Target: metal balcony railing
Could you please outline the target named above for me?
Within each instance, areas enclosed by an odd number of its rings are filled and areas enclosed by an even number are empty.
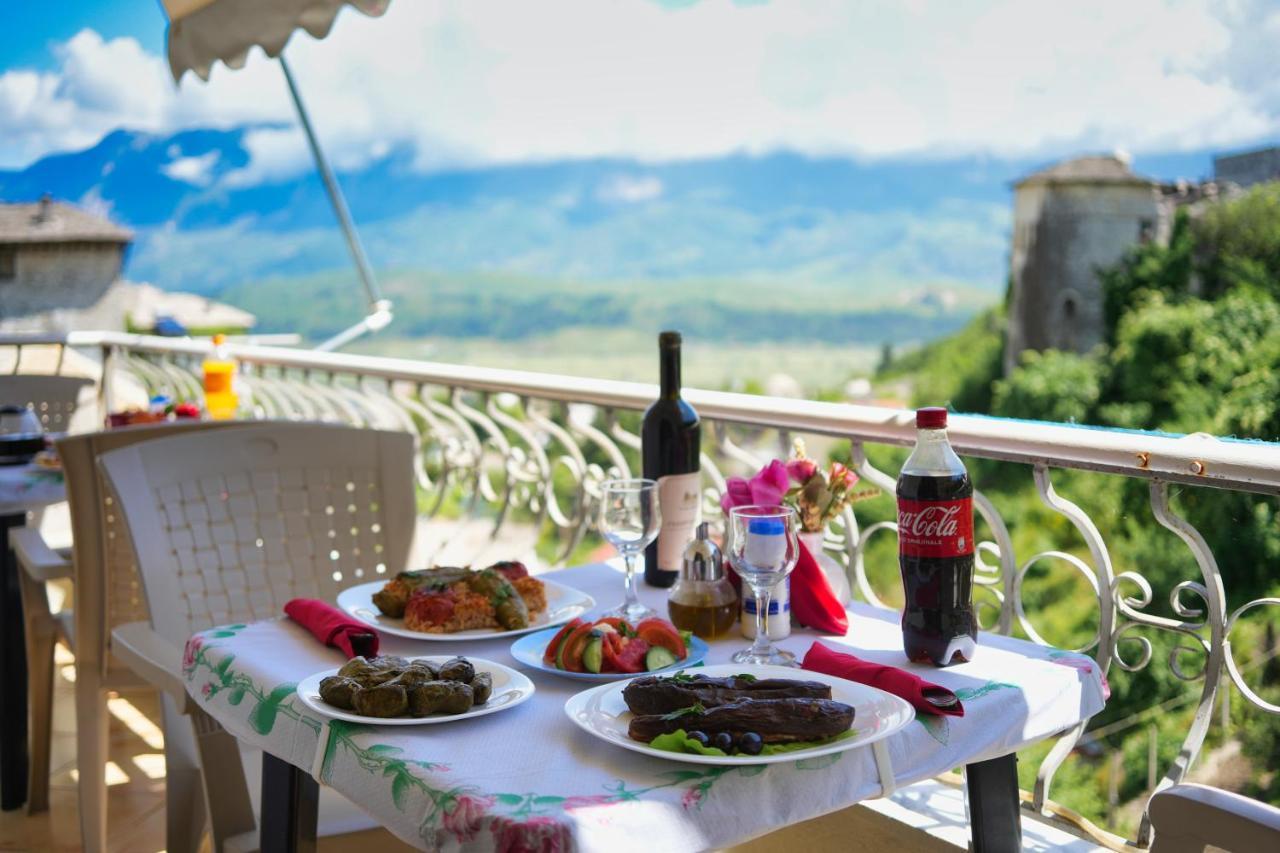
[[[1280,444],[1222,439],[1203,434],[1177,436],[960,415],[950,418],[949,434],[961,455],[1024,464],[1044,505],[1071,525],[1075,554],[1060,549],[1016,556],[1008,527],[991,500],[976,490],[975,508],[988,536],[978,547],[976,593],[984,627],[1046,643],[1025,601],[1029,571],[1045,562],[1062,561],[1086,580],[1097,605],[1097,633],[1077,650],[1094,658],[1105,674],[1112,665],[1132,673],[1153,665],[1152,643],[1141,632],[1167,632],[1179,640],[1167,663],[1178,679],[1200,685],[1197,708],[1177,754],[1156,787],[1162,789],[1182,781],[1204,744],[1218,692],[1233,685],[1248,703],[1272,715],[1280,712],[1247,684],[1227,639],[1240,617],[1256,608],[1280,605],[1280,598],[1258,598],[1229,611],[1220,564],[1199,531],[1170,507],[1171,483],[1280,496]],[[437,363],[248,345],[229,348],[240,366],[245,412],[251,417],[328,420],[413,432],[419,440],[416,474],[427,516],[483,518],[496,538],[509,525],[534,525],[554,544],[551,564],[568,561],[591,528],[603,479],[630,476],[638,456],[637,414],[656,397],[657,386]],[[908,446],[915,440],[912,411],[689,389],[684,394],[704,418],[703,481],[707,516],[715,519],[726,473],[748,473],[772,455],[785,456],[795,435],[849,441],[851,465],[863,479],[892,495],[895,476],[873,467],[866,452],[869,445]],[[29,371],[39,350],[44,364],[62,369],[71,350],[88,357],[99,380],[100,408],[113,409],[125,387],[198,401],[207,342],[81,331],[61,336],[0,336],[0,370]],[[1102,472],[1146,481],[1153,517],[1182,541],[1199,570],[1168,592],[1173,617],[1155,613],[1153,585],[1137,571],[1116,571],[1101,530],[1079,505],[1054,491],[1055,470]],[[867,564],[868,544],[876,534],[897,532],[891,520],[859,525],[859,512],[849,511],[827,532],[826,549],[844,562],[857,597],[883,607]],[[1063,734],[1039,767],[1028,808],[1043,818],[1064,814],[1048,800],[1053,776],[1084,734],[1083,726]],[[1152,834],[1145,813],[1131,843],[1146,847]],[[1204,661],[1199,671],[1186,672],[1180,660],[1190,650]]]

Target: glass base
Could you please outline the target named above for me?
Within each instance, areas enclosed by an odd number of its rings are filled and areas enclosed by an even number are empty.
[[[771,646],[763,655],[755,654],[750,648],[739,651],[732,656],[731,660],[735,663],[797,667],[801,666],[794,654]]]
[[[658,612],[642,604],[637,603],[630,606],[623,604],[616,606],[602,615],[606,617],[620,617],[633,624],[643,619],[658,616]]]

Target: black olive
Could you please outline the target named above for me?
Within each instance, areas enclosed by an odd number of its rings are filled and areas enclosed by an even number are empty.
[[[714,737],[712,741],[713,746],[727,753],[731,752],[733,745],[733,736],[728,732],[719,732]]]
[[[697,742],[705,747],[709,744],[709,736],[703,731],[696,730],[687,733],[688,738]]]
[[[759,755],[764,747],[762,737],[758,733],[752,732],[747,732],[740,736],[738,742],[738,749],[743,753],[749,755]]]

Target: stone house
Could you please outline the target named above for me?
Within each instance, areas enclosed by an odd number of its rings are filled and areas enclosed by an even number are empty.
[[[1014,224],[1011,257],[1011,289],[1004,366],[1006,375],[1015,368],[1023,350],[1057,349],[1084,353],[1103,341],[1103,290],[1098,270],[1115,265],[1135,243],[1165,238],[1169,220],[1162,187],[1158,182],[1132,173],[1127,158],[1117,155],[1075,157],[1031,174],[1014,184]]]
[[[132,233],[106,219],[70,205],[54,202],[47,196],[34,204],[0,204],[0,322],[41,314],[52,310],[86,308],[96,304],[120,275]]]

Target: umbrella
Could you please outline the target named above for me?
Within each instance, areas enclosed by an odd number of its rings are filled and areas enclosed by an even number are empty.
[[[302,128],[369,301],[369,313],[363,320],[320,345],[319,349],[334,350],[362,334],[384,328],[392,319],[390,301],[383,298],[353,223],[346,201],[318,140],[294,78],[282,53],[293,32],[301,27],[318,40],[327,36],[339,11],[347,4],[370,16],[382,16],[391,0],[161,0],[170,21],[167,36],[169,64],[176,83],[189,70],[207,82],[212,65],[220,60],[233,69],[243,67],[250,49],[256,45],[279,62]]]

